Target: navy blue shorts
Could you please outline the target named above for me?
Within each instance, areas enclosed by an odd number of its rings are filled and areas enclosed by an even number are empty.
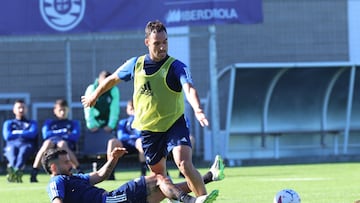
[[[189,134],[189,130],[183,114],[170,128],[167,132],[161,132],[141,131],[141,135],[143,139],[142,142],[147,165],[153,165],[159,162],[163,157],[167,157],[170,151],[176,146],[182,145],[186,145],[191,147],[191,144]]]
[[[121,202],[132,203],[146,203],[147,201],[147,191],[145,178],[146,177],[142,176],[141,177],[130,181],[122,185],[117,189],[110,192],[106,195],[106,198],[105,203]]]

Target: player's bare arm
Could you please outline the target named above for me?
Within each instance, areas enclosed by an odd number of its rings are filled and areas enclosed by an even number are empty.
[[[184,85],[183,83],[183,90],[187,99],[189,103],[193,109],[195,115],[197,119],[202,127],[210,125],[209,124],[209,123],[203,110],[201,106],[199,97],[198,96],[196,89],[189,83],[185,83]]]
[[[115,72],[113,74],[104,79],[94,91],[88,96],[81,96],[81,100],[82,104],[85,108],[88,107],[92,107],[95,105],[98,98],[101,95],[110,89],[121,81]]]
[[[117,163],[119,158],[123,156],[124,154],[128,153],[126,149],[124,148],[116,147],[118,148],[114,148],[112,152],[111,151],[110,159],[97,171],[90,173],[90,182],[93,186],[94,185],[107,179],[115,167]]]

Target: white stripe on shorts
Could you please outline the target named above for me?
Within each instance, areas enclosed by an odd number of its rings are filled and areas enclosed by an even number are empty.
[[[125,202],[127,201],[127,197],[126,194],[120,194],[122,195],[112,196],[106,196],[106,201],[104,202],[109,203],[114,203]]]

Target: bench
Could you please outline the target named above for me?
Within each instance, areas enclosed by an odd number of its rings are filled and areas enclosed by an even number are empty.
[[[339,137],[345,132],[343,128],[322,130],[323,129],[270,129],[266,131],[231,131],[231,141],[226,141],[225,146],[228,150],[228,159],[249,159],[245,157],[251,156],[255,158],[259,157],[266,158],[273,158],[278,159],[284,156],[291,156],[296,155],[293,153],[299,154],[296,156],[300,156],[314,150],[322,154],[328,154],[339,155]],[[298,136],[298,139],[290,138],[294,136]],[[300,149],[303,151],[294,151],[294,149]],[[233,153],[238,151],[241,155]],[[351,132],[355,132],[352,129]],[[281,155],[282,153],[286,154]]]
[[[77,154],[78,158],[92,162],[97,162],[98,166],[103,162],[105,162],[106,158],[107,150],[107,146],[108,140],[109,140],[116,137],[114,133],[110,133],[106,132],[102,129],[98,130],[100,131],[95,132],[91,132],[87,130],[84,133],[82,148],[81,149],[77,151]],[[125,155],[122,159],[122,160],[126,159],[127,160],[138,160],[138,153],[130,153]]]
[[[304,134],[308,135],[312,134],[313,135],[320,135],[319,145],[317,146],[326,147],[325,140],[325,136],[328,135],[332,135],[333,137],[333,152],[334,156],[339,154],[338,149],[338,138],[341,133],[344,132],[344,129],[331,129],[327,130],[317,129],[319,130],[313,129],[292,129],[290,130],[280,130],[264,132],[264,133],[263,137],[268,136],[268,135],[274,137],[274,158],[278,159],[280,156],[280,137],[286,135],[304,135]],[[303,145],[298,145],[299,148],[304,147],[308,147]]]
[[[98,159],[104,156],[106,156],[107,147],[107,143],[109,139],[115,138],[115,135],[104,131],[105,130],[101,129],[95,132],[85,131],[84,135],[82,151],[81,149],[77,154],[85,158],[98,158]]]
[[[326,129],[283,129],[269,130],[265,132],[253,131],[242,131],[232,132],[233,135],[242,135],[257,136],[261,137],[260,147],[264,149],[268,147],[266,140],[268,136],[273,137],[273,154],[276,159],[280,158],[280,151],[281,147],[280,142],[280,138],[287,135],[319,135],[320,137],[318,144],[314,145],[315,141],[312,145],[306,145],[300,144],[291,147],[302,148],[317,147],[317,146],[325,148],[327,144],[325,140],[327,135],[331,135],[333,139],[332,143],[333,151],[333,155],[339,155],[339,136],[345,134],[345,128],[338,127],[340,128]],[[352,127],[349,129],[349,133],[360,133],[360,128],[356,127]]]

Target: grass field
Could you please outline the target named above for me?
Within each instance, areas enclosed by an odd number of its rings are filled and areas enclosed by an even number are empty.
[[[208,191],[218,188],[220,192],[216,202],[227,203],[272,203],[274,194],[278,191],[284,188],[291,188],[297,191],[300,195],[302,199],[302,203],[352,203],[356,199],[360,199],[360,163],[341,163],[337,164],[319,164],[297,165],[267,166],[226,168],[226,178],[220,182],[214,182],[207,185]],[[24,183],[20,184],[12,183],[7,183],[4,175],[0,176],[0,202],[5,203],[36,203],[49,202],[46,190],[46,186],[48,179],[47,174],[40,174],[38,178],[40,182],[31,184],[29,181],[29,175],[25,174],[23,178]],[[138,170],[121,170],[116,173],[117,181],[105,181],[97,186],[110,190],[114,189],[128,179],[140,175]],[[175,176],[178,173],[174,170],[170,170],[170,174]],[[199,168],[202,174],[206,172],[207,168]],[[183,180],[175,178],[174,183]]]

